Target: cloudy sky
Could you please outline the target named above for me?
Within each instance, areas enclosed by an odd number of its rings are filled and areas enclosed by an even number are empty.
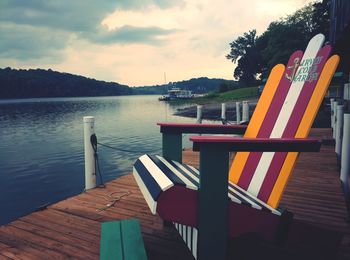
[[[312,1],[306,0],[161,0],[0,0],[0,68],[8,67],[17,68],[43,68],[72,73],[107,81],[113,81],[132,86],[163,84],[165,72],[167,81],[176,81],[205,76],[212,78],[223,78],[232,79],[233,64],[224,57],[229,51],[229,43],[237,37],[251,29],[256,29],[260,35],[267,27],[270,22],[291,13]]]

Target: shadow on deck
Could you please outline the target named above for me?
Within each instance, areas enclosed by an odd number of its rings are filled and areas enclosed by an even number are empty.
[[[49,259],[53,258],[64,259],[70,258],[79,259],[99,259],[100,229],[100,223],[106,221],[134,218],[140,220],[145,246],[149,259],[194,259],[176,231],[170,227],[164,227],[160,218],[151,214],[131,174],[129,174],[108,183],[105,188],[97,188],[55,204],[42,211],[32,213],[0,228],[0,259]],[[300,156],[293,174],[281,203],[283,207],[287,208],[295,214],[295,219],[303,223],[292,228],[287,246],[277,247],[261,240],[253,235],[249,235],[236,239],[231,243],[232,259],[300,259],[350,259],[350,226],[346,221],[347,216],[344,198],[341,191],[334,150],[334,146],[323,146],[320,153],[305,153]],[[198,165],[198,154],[190,151],[184,151],[184,162]],[[111,207],[103,211],[98,210],[110,202],[111,196],[115,198],[128,193]],[[330,131],[317,129],[312,131],[311,136],[324,137],[330,136]],[[341,239],[339,249],[335,245]]]

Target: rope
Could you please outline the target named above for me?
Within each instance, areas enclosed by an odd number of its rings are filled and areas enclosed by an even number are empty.
[[[133,150],[120,148],[113,147],[109,145],[104,144],[99,142],[97,142],[97,144],[107,148],[119,151],[130,153],[141,153],[139,154],[152,153],[159,152],[160,150],[161,149],[156,149],[148,151]]]
[[[99,174],[100,180],[100,187],[105,187],[101,172],[99,164],[99,160],[97,150],[97,138],[95,134],[93,134],[92,136],[91,134],[90,140],[93,150],[94,150],[95,168]]]
[[[104,182],[100,168],[99,159],[97,151],[97,145],[111,149],[124,152],[133,153],[142,153],[140,154],[149,153],[153,153],[158,152],[161,150],[159,149],[156,150],[145,152],[119,148],[113,147],[109,145],[103,144],[99,142],[98,143],[97,136],[94,134],[93,133],[90,137],[90,141],[93,149],[94,151],[94,160],[96,172],[98,172],[94,174],[98,175],[96,174],[98,173],[100,180],[100,187],[104,188],[105,186]]]
[[[96,209],[96,211],[103,211],[109,208],[114,206],[116,202],[120,201],[123,197],[128,196],[132,193],[129,191],[127,192],[123,192],[123,194],[119,196],[115,197],[114,198],[113,194],[120,193],[122,192],[114,192],[108,195],[109,199],[108,198],[109,203],[107,204],[106,205],[106,206]]]

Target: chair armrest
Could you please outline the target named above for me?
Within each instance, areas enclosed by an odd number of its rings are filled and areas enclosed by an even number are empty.
[[[207,124],[199,124],[177,123],[158,123],[156,124],[160,126],[160,132],[162,133],[175,134],[187,133],[208,134],[244,134],[247,127],[246,125],[229,125]]]
[[[189,138],[193,143],[193,151],[199,151],[202,145],[206,146],[209,145],[213,146],[220,147],[225,150],[229,151],[233,151],[268,152],[318,152],[321,146],[321,142],[319,139],[311,138],[239,138],[233,137],[211,136],[194,136]]]

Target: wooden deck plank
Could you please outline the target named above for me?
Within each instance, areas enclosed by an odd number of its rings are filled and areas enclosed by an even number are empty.
[[[86,229],[82,229],[79,225],[73,225],[69,226],[62,224],[61,225],[58,218],[56,221],[48,221],[47,219],[43,218],[40,216],[36,216],[35,218],[27,219],[21,219],[21,221],[30,226],[31,225],[36,226],[40,231],[42,228],[44,233],[46,228],[47,229],[52,232],[53,232],[57,231],[61,236],[70,237],[74,240],[78,239],[82,241],[84,243],[94,243],[99,240],[99,232],[100,230],[99,223],[94,234],[93,234],[86,232]]]
[[[90,242],[80,238],[75,237],[70,234],[65,233],[60,231],[62,229],[57,229],[53,230],[49,227],[45,226],[45,227],[37,225],[19,220],[12,224],[15,227],[31,233],[45,238],[52,239],[63,244],[72,245],[78,249],[86,251],[90,254],[95,254],[97,257],[99,254],[99,250],[94,246],[95,242],[90,241]]]
[[[139,219],[146,249],[149,259],[193,259],[180,237],[174,229],[169,227],[164,227],[161,219],[151,214],[140,192],[132,175],[126,175],[106,184],[106,188],[97,188],[50,206],[45,210],[33,213],[11,223],[0,227],[0,259],[67,259],[71,258],[80,259],[98,259],[100,238],[100,222],[133,218]],[[337,259],[341,260],[350,259],[350,226],[346,221],[347,215],[344,198],[340,186],[338,169],[333,145],[322,146],[321,153],[307,153],[301,154],[280,205],[294,213],[296,219],[320,227],[340,232],[344,234]],[[199,165],[198,153],[186,150],[183,154],[183,161],[196,167]],[[101,211],[96,210],[110,203],[110,194],[117,196],[130,191],[128,196],[123,197],[111,207]],[[331,132],[327,129],[316,129],[310,135],[327,139]]]
[[[74,215],[65,213],[57,210],[51,209],[47,210],[33,213],[33,214],[21,218],[21,220],[30,223],[43,226],[50,226],[52,230],[58,229],[62,232],[69,234],[73,234],[72,230],[79,231],[78,235],[83,237],[89,238],[94,237],[98,240],[99,236],[100,222],[91,220],[86,218],[79,217]]]
[[[34,255],[38,257],[40,252],[36,251],[35,252],[32,248],[31,252],[25,252],[17,248],[12,247],[8,247],[3,249],[1,247],[0,259],[4,260],[6,259],[25,260],[32,260]],[[45,257],[45,254],[43,254],[39,257]]]
[[[15,255],[16,257],[11,259],[14,259],[31,259],[46,259],[50,258],[55,259],[66,259],[70,256],[62,252],[57,252],[46,247],[44,247],[39,243],[37,243],[35,236],[31,236],[28,240],[28,232],[27,235],[27,239],[21,236],[20,231],[16,232],[17,229],[10,226],[11,225],[6,225],[6,228],[0,228],[0,242],[4,243],[10,246],[9,248],[2,249],[0,253],[11,258],[10,255]]]
[[[24,230],[15,226],[16,225],[16,221],[6,226],[6,229],[0,231],[2,233],[13,236],[18,244],[25,243],[32,245],[39,245],[45,253],[49,251],[57,253],[57,255],[64,255],[64,257],[72,257],[76,259],[96,259],[93,254],[90,253],[78,248],[73,245],[60,242],[60,235],[56,233],[56,235],[52,237],[48,237],[43,234],[35,234],[26,230]]]

